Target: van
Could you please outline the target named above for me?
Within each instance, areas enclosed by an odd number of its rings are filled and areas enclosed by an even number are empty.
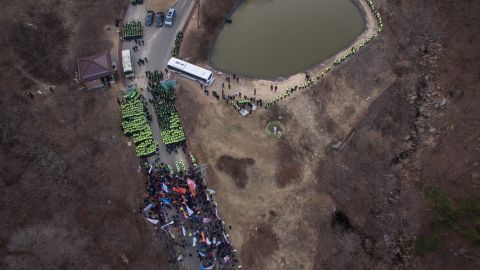
[[[176,14],[176,13],[175,9],[171,8],[167,11],[167,14],[165,18],[165,26],[168,27],[172,27],[173,25]]]

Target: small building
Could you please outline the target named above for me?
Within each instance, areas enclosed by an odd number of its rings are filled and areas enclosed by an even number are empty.
[[[111,59],[109,50],[105,52],[90,56],[82,58],[77,58],[77,68],[78,80],[80,84],[84,86],[88,89],[92,89],[104,87],[109,85],[114,82],[113,74],[114,70]]]

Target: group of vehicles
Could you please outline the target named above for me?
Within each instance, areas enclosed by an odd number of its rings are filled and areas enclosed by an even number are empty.
[[[171,8],[167,11],[167,15],[165,16],[163,12],[158,12],[155,14],[152,10],[148,11],[145,20],[145,25],[147,26],[151,26],[154,22],[156,27],[161,27],[165,24],[166,27],[172,27],[176,16],[176,12],[175,9]]]
[[[167,68],[178,74],[196,81],[204,85],[211,85],[214,79],[214,75],[211,71],[184,61],[174,57],[171,57],[167,64]],[[174,8],[170,8],[165,16],[162,12],[155,13],[152,11],[148,11],[145,20],[145,25],[148,26],[155,24],[156,27],[160,27],[164,25],[167,27],[172,27],[176,16],[176,12]],[[134,79],[134,73],[131,58],[130,50],[127,49],[122,51],[122,58],[123,68],[124,74],[127,79]]]
[[[168,69],[178,74],[201,83],[201,84],[210,86],[214,80],[214,75],[211,71],[206,69],[187,62],[174,57],[171,57],[167,64]],[[122,50],[122,61],[124,74],[127,79],[134,79],[134,73],[132,65],[131,60],[130,50]]]

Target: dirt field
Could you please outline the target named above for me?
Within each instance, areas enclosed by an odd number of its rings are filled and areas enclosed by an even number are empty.
[[[220,216],[232,227],[230,234],[245,269],[479,269],[480,249],[465,235],[453,230],[441,230],[438,251],[415,255],[415,239],[434,230],[430,224],[437,218],[434,206],[418,187],[420,183],[444,190],[456,204],[473,194],[479,194],[480,182],[480,113],[478,108],[480,79],[479,18],[480,3],[473,1],[446,1],[380,0],[378,4],[385,26],[380,37],[329,75],[317,85],[268,110],[243,118],[226,104],[202,93],[195,82],[180,79],[177,104],[187,135],[190,149],[201,163],[209,164],[207,183],[214,188]],[[1,18],[0,43],[5,52],[0,59],[0,82],[5,86],[0,101],[0,196],[2,223],[0,227],[0,269],[167,269],[161,245],[148,224],[136,213],[143,193],[144,177],[138,170],[139,162],[121,132],[116,88],[100,92],[78,91],[71,83],[75,58],[115,47],[111,40],[114,20],[123,9],[116,1],[81,1],[27,0],[4,6]],[[224,15],[236,1],[203,0],[202,5],[202,29],[185,37],[181,53],[202,62]],[[282,121],[286,134],[280,139],[269,137],[263,130],[272,119]],[[56,86],[53,92],[47,89],[52,84]],[[33,100],[26,94],[30,91],[34,94]],[[473,232],[478,232],[478,220]]]
[[[187,134],[190,150],[199,156],[199,161],[209,165],[207,182],[215,189],[220,214],[232,228],[230,234],[246,269],[479,269],[480,250],[468,237],[452,230],[443,230],[440,235],[441,243],[437,250],[421,256],[415,253],[415,239],[433,230],[429,225],[434,219],[433,206],[417,186],[421,183],[443,190],[457,203],[474,194],[479,194],[479,157],[480,145],[478,97],[480,66],[479,38],[475,31],[480,25],[478,14],[480,3],[474,2],[401,1],[378,1],[377,5],[383,16],[384,32],[365,49],[342,65],[317,85],[266,111],[262,110],[244,119],[225,103],[203,94],[195,83],[181,79],[178,94],[178,106]],[[186,36],[182,54],[201,62],[211,41],[209,36],[228,7],[227,2],[203,1],[203,18],[209,18],[213,26]],[[270,120],[279,120],[285,125],[286,135],[279,140],[270,137],[263,131]],[[206,35],[207,39],[193,45],[186,40],[195,40]],[[344,214],[332,215],[335,210]]]
[[[166,259],[162,252],[162,242],[155,238],[152,228],[138,213],[144,190],[144,176],[138,171],[139,161],[120,130],[121,120],[117,98],[119,90],[115,87],[104,91],[79,91],[77,86],[71,84],[76,57],[114,48],[111,41],[114,19],[121,15],[122,5],[116,1],[38,1],[28,0],[10,3],[2,9],[0,37],[4,52],[0,58],[1,67],[0,81],[4,87],[0,101],[0,198],[2,222],[0,226],[0,269],[167,269]],[[34,94],[33,100],[26,94],[30,91]],[[52,93],[48,88],[49,84],[55,86]]]

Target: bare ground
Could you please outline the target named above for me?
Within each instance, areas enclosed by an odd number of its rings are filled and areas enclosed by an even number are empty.
[[[478,100],[480,50],[478,4],[474,1],[453,2],[398,0],[379,2],[385,26],[381,36],[316,86],[267,111],[243,119],[225,104],[203,94],[193,82],[180,80],[178,105],[192,152],[199,155],[198,161],[210,164],[207,182],[215,188],[220,214],[232,228],[231,235],[244,267],[250,269],[478,269],[479,248],[462,235],[449,231],[443,234],[440,249],[419,258],[412,255],[412,241],[419,235],[429,231],[432,206],[415,186],[417,181],[446,190],[456,202],[479,191],[474,177],[478,172],[480,144]],[[120,120],[115,90],[100,92],[78,92],[69,85],[75,57],[110,48],[111,42],[103,37],[104,25],[112,23],[122,8],[109,1],[43,1],[17,1],[3,10],[1,44],[7,53],[2,54],[0,80],[6,88],[0,100],[0,192],[2,223],[0,230],[0,269],[60,268],[77,269],[145,269],[162,268],[166,259],[159,252],[161,243],[154,239],[148,225],[134,213],[143,189],[143,177],[137,173],[138,162],[119,130]],[[232,2],[202,1],[204,12],[215,11],[209,18],[212,30]],[[187,43],[203,36],[185,36],[184,53],[202,58],[208,50],[209,42]],[[269,121],[280,119],[288,132],[281,141],[268,137],[263,131]],[[222,156],[256,160],[253,164],[236,168],[217,166]],[[344,212],[352,227],[349,231],[332,225],[333,209]],[[57,86],[54,92],[44,91],[32,100],[25,94],[53,83]],[[239,187],[235,180],[244,173],[248,179]],[[337,151],[330,147],[337,142],[343,142]],[[56,28],[40,28],[55,22]],[[43,58],[41,52],[51,52]]]
[[[2,11],[0,36],[4,52],[0,59],[1,66],[0,81],[5,89],[0,100],[0,198],[2,222],[0,226],[0,269],[152,269],[167,268],[166,259],[161,251],[163,243],[156,238],[150,226],[137,214],[142,198],[145,180],[139,169],[139,161],[120,130],[121,120],[117,99],[119,91],[116,87],[101,91],[79,91],[77,86],[71,84],[76,58],[112,48],[113,44],[105,31],[112,31],[115,18],[121,14],[122,5],[115,1],[29,1],[11,2]],[[48,85],[55,85],[53,92],[48,90]],[[33,100],[26,94],[30,91],[34,94]]]
[[[198,23],[198,6],[195,6],[194,14],[190,22],[190,28],[195,29],[195,31],[187,31],[188,35],[186,35],[182,43],[182,48],[180,52],[180,57],[184,58],[188,57],[192,62],[207,62],[210,48],[212,46],[217,33],[222,25],[226,14],[234,7],[238,0],[226,0],[222,1],[201,1],[200,12],[200,23]]]
[[[146,0],[144,3],[147,8],[154,11],[155,12],[165,11],[177,2],[177,0]]]
[[[473,183],[478,172],[480,144],[478,100],[480,44],[475,31],[480,25],[478,16],[479,3],[472,1],[457,2],[415,1],[378,1],[385,27],[381,35],[366,48],[342,65],[318,84],[267,111],[256,112],[253,116],[243,118],[223,102],[203,95],[195,83],[181,79],[178,95],[178,105],[192,152],[199,153],[199,162],[211,164],[207,181],[215,188],[220,213],[233,228],[230,233],[244,266],[250,269],[478,269],[480,250],[466,237],[453,231],[444,231],[439,251],[416,257],[413,251],[415,239],[430,230],[429,225],[432,219],[432,206],[414,184],[420,182],[444,190],[457,202],[479,192],[479,186]],[[232,175],[214,166],[223,155],[255,159],[255,164],[244,169],[249,180],[242,189],[236,186]],[[285,126],[288,134],[280,141],[267,136],[263,131],[269,121],[280,119]],[[351,231],[332,226],[333,210],[342,210],[352,226]],[[201,58],[202,47],[182,47],[182,54]],[[291,182],[278,181],[281,177],[296,174],[300,177]],[[260,227],[270,228],[264,235],[257,232]],[[271,243],[266,249],[264,242]],[[184,39],[200,37],[193,35]]]

